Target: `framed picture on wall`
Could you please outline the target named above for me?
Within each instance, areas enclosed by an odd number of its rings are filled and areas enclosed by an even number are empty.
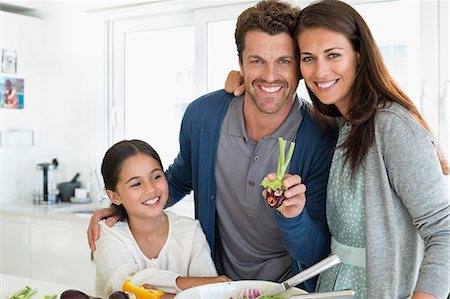
[[[0,107],[8,109],[24,109],[24,80],[19,78],[8,77],[0,76]]]
[[[17,52],[16,50],[8,49],[2,49],[2,63],[1,72],[3,73],[12,74],[16,74],[17,72]]]

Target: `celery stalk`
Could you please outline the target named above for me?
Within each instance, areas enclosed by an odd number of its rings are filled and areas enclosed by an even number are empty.
[[[276,176],[275,180],[271,181],[266,178],[260,184],[265,188],[270,188],[273,190],[279,189],[283,187],[282,183],[284,176],[289,164],[292,157],[295,146],[295,142],[291,142],[288,151],[287,156],[285,156],[287,141],[280,137],[278,140],[280,152],[278,162]]]

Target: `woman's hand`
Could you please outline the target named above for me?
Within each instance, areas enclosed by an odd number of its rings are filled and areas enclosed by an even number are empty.
[[[224,89],[229,93],[234,93],[235,96],[239,96],[245,93],[245,87],[243,78],[240,73],[241,72],[232,70],[228,75],[226,80]]]
[[[211,277],[183,277],[181,276],[176,279],[176,283],[179,289],[184,290],[193,287],[201,285],[215,283],[233,281],[226,276],[222,275],[219,276]]]
[[[412,297],[410,298],[413,299],[437,299],[437,298],[427,293],[423,292],[414,292]]]
[[[283,186],[288,189],[283,193],[285,198],[281,205],[277,209],[284,217],[289,218],[293,218],[299,215],[303,210],[305,206],[306,202],[306,196],[305,194],[306,190],[306,186],[303,184],[301,184],[301,177],[298,175],[285,174],[283,181]],[[270,180],[276,180],[276,174],[272,173],[266,176]],[[262,193],[263,197],[266,198],[266,189],[264,189]]]

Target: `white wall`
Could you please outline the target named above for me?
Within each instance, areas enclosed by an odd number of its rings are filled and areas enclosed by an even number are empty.
[[[90,179],[90,170],[94,167],[98,167],[106,146],[105,137],[104,62],[104,24],[102,20],[96,19],[84,11],[79,2],[46,2],[41,6],[45,14],[44,20],[1,12],[1,44],[3,48],[12,48],[18,51],[18,72],[16,76],[25,78],[25,108],[21,110],[0,109],[0,129],[30,129],[34,131],[34,145],[22,147],[0,147],[0,202],[20,200],[31,201],[33,190],[39,175],[35,164],[42,162],[49,162],[56,157],[60,163],[57,173],[60,181],[70,180],[76,172],[81,173],[79,180],[86,186]]]

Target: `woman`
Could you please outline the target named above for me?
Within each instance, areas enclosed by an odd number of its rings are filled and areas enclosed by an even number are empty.
[[[330,172],[327,194],[327,218],[332,236],[332,253],[336,253],[344,260],[342,264],[322,274],[319,279],[318,290],[322,291],[336,289],[351,288],[355,290],[359,298],[447,298],[449,290],[450,256],[450,231],[449,200],[443,174],[448,174],[448,167],[425,121],[413,103],[389,75],[377,46],[365,21],[350,5],[334,0],[325,0],[306,7],[300,14],[296,35],[300,52],[300,69],[313,103],[318,112],[335,118],[341,123],[339,137]]]
[[[96,243],[97,250],[93,253],[96,264],[96,288],[99,295],[106,297],[115,291],[120,291],[125,280],[129,280],[136,285],[149,285],[167,293],[163,298],[173,298],[173,294],[190,287],[204,284],[229,281],[226,276],[218,276],[210,254],[210,250],[204,234],[197,220],[162,211],[169,197],[168,185],[159,155],[151,146],[141,140],[125,140],[115,144],[106,152],[101,168],[107,193],[116,211],[125,221],[116,223],[112,228],[101,221],[101,236]]]
[[[337,0],[325,0],[310,5],[301,11],[296,36],[300,52],[300,69],[316,111],[322,115],[336,119],[339,125],[339,139],[333,158],[327,190],[327,218],[332,236],[332,253],[338,254],[343,263],[320,275],[317,290],[324,291],[350,288],[356,290],[358,298],[447,298],[449,291],[450,259],[450,232],[449,199],[444,177],[448,172],[448,167],[425,121],[413,103],[389,75],[377,46],[365,21],[351,6]],[[236,73],[231,72],[224,89],[240,95],[244,90]]]

